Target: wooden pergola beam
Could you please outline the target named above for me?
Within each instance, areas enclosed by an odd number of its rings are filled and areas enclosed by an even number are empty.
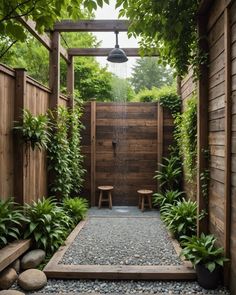
[[[95,56],[99,57],[104,56],[108,56],[108,53],[114,48],[72,48],[68,49],[68,55],[71,56]],[[122,48],[125,52],[127,56],[131,57],[135,57],[140,56],[139,49],[140,48]],[[153,56],[158,56],[158,53],[154,54],[151,55]]]
[[[50,51],[52,51],[52,43],[50,39],[47,34],[40,34],[37,32],[35,22],[31,20],[26,20],[25,18],[21,17],[19,17],[18,20],[38,41],[47,49]],[[67,51],[64,47],[60,46],[60,54],[63,59],[68,63],[70,62]]]
[[[124,32],[128,31],[129,21],[127,20],[84,20],[73,22],[75,21],[67,20],[63,20],[63,21],[55,23],[54,28],[55,31],[64,32],[113,32],[115,31]]]
[[[199,16],[201,14],[207,13],[206,12],[214,1],[215,0],[201,0],[199,6],[198,12]]]

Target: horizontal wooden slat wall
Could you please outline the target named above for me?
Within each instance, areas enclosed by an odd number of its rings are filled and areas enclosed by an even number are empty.
[[[207,33],[209,49],[209,64],[208,68],[209,72],[208,107],[208,122],[209,132],[208,136],[210,156],[209,166],[210,172],[209,195],[209,232],[214,234],[217,238],[217,244],[222,247],[230,245],[230,287],[232,295],[236,295],[236,283],[235,279],[236,275],[236,1],[227,1],[215,0],[207,13],[208,22],[207,29]],[[190,71],[188,75],[182,82],[181,92],[183,104],[191,93],[192,85],[191,79],[192,71]],[[232,122],[229,127],[231,130],[231,147],[230,162],[228,165],[226,157],[227,155],[226,136],[230,133],[224,125],[231,120]],[[231,188],[231,196],[227,197],[227,186],[230,182]],[[226,177],[227,169],[229,169],[231,176],[229,181]],[[229,111],[232,103],[232,108],[231,113],[226,114],[226,105]],[[226,224],[228,217],[226,214],[230,214],[230,224]],[[227,41],[229,37],[230,44],[226,52]],[[229,11],[229,26],[227,22],[227,14]],[[230,61],[226,60],[230,55]],[[228,231],[230,236],[228,242]],[[229,75],[225,72],[229,70]],[[226,116],[231,116],[230,120]],[[230,86],[229,90],[226,88]]]
[[[232,127],[232,145],[231,149],[232,153],[232,164],[231,166],[232,172],[231,185],[232,183],[231,200],[231,246],[231,286],[232,294],[236,294],[236,284],[235,280],[236,276],[236,2],[235,0],[231,8],[231,24],[230,22],[231,28],[231,48],[232,70]]]
[[[121,103],[116,104],[112,103],[96,103],[96,165],[95,186],[104,185],[114,185],[113,201],[114,205],[137,205],[137,190],[141,188],[149,189],[156,191],[158,187],[153,177],[157,168],[157,103],[129,103],[125,104]],[[91,113],[90,104],[85,104],[85,111],[82,120],[86,128],[82,136],[83,151],[85,158],[85,165],[88,172],[86,177],[84,194],[90,201],[90,187],[91,175],[90,171],[91,161]],[[171,114],[166,110],[164,110],[163,119],[163,155],[168,156],[168,147],[172,142],[173,120]],[[95,205],[98,201],[98,192],[96,189],[96,194]]]
[[[209,113],[209,138],[210,160],[210,173],[209,196],[209,228],[210,232],[215,234],[218,240],[218,244],[223,246],[224,232],[224,187],[225,153],[224,149],[225,141],[225,61],[224,38],[224,17],[223,10],[219,10],[221,1],[215,1],[208,18],[208,29],[209,51],[209,105],[208,109]]]

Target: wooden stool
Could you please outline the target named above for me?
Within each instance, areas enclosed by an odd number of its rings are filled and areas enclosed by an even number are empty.
[[[109,209],[112,209],[112,198],[111,191],[115,188],[112,186],[99,186],[98,188],[100,191],[99,198],[99,202],[98,207],[100,210],[103,201],[107,201],[109,204]],[[103,192],[107,192],[108,197],[106,198],[103,197]]]
[[[153,192],[152,190],[148,190],[142,189],[137,191],[139,195],[138,208],[141,209],[142,213],[144,210],[145,204],[145,200],[148,199],[149,208],[152,209],[152,196]]]

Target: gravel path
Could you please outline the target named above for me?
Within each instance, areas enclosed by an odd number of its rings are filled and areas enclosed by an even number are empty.
[[[155,263],[153,264],[170,263],[177,264],[181,263],[173,252],[174,251],[166,231],[156,211],[146,211],[142,213],[135,208],[119,207],[112,210],[98,210],[94,208],[89,211],[90,220],[88,225],[81,232],[64,257],[62,263],[85,263],[92,264],[97,261],[102,264],[129,261],[128,264],[133,264],[133,260],[137,264]],[[154,294],[160,295],[179,294],[193,294],[197,295],[210,294],[215,295],[230,294],[226,289],[222,287],[215,290],[206,290],[200,287],[197,282],[175,281],[131,281],[81,280],[48,280],[48,284],[40,292],[40,294],[44,294],[87,295],[92,293],[93,295],[108,294],[112,295],[131,294],[141,294],[145,295]],[[124,218],[111,218],[111,216],[126,217]],[[139,217],[141,218],[127,218],[127,216]],[[34,293],[25,293],[28,294],[39,294],[39,292]],[[134,257],[135,254],[140,255],[140,257]],[[100,218],[104,216],[108,218]],[[88,256],[86,252],[90,252]],[[149,240],[148,247],[146,246]]]
[[[195,282],[181,282],[173,281],[169,282],[159,281],[102,281],[94,280],[96,281],[89,280],[83,281],[85,280],[49,280],[47,286],[39,293],[48,294],[60,294],[64,293],[79,294],[89,293],[104,294],[113,294],[111,295],[120,294],[159,294],[163,295],[176,294],[193,294],[198,295],[209,294],[216,295],[225,294],[229,295],[229,292],[224,288],[220,288],[216,290],[206,290],[202,288]],[[27,294],[33,294],[32,292]]]
[[[121,218],[106,216],[108,217],[99,217],[91,216],[86,224],[67,251],[60,263],[78,265],[84,264],[91,265],[180,265],[182,262],[176,253],[165,227],[156,212],[156,217],[151,218],[149,217],[144,218],[134,217],[121,217]]]

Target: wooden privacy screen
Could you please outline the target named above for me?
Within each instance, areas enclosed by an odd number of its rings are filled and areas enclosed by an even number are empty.
[[[203,108],[208,111],[205,115],[199,114],[199,120],[205,123],[204,129],[205,135],[209,145],[209,152],[210,156],[209,163],[210,178],[209,185],[208,207],[209,227],[206,229],[217,237],[217,244],[225,248],[225,254],[230,257],[231,270],[229,275],[226,271],[225,276],[226,280],[231,276],[231,293],[236,294],[236,220],[236,1],[228,1],[214,0],[212,4],[205,16],[206,27],[204,28],[208,43],[209,51],[208,77],[202,82],[200,78],[199,87],[201,88],[206,87],[207,97],[204,101],[199,95],[199,100]],[[188,75],[182,82],[181,96],[183,100],[183,105],[193,91],[197,89],[193,82],[191,70]],[[202,146],[198,146],[200,151]]]
[[[168,147],[172,142],[173,120],[171,114],[166,110],[158,109],[158,103],[98,103],[93,102],[85,104],[85,111],[82,120],[86,128],[82,136],[83,152],[85,156],[85,165],[87,170],[84,194],[90,201],[92,205],[97,205],[98,199],[98,194],[97,187],[100,185],[114,185],[113,200],[113,205],[137,205],[137,190],[142,188],[157,191],[157,184],[153,177],[157,168],[158,157],[164,156],[168,156]],[[91,171],[91,167],[95,167],[95,169]],[[93,189],[95,192],[93,196]]]
[[[48,178],[47,177],[47,162],[46,153],[35,150],[34,152],[29,150],[28,161],[26,158],[23,142],[13,134],[13,130],[14,120],[22,120],[22,108],[27,109],[34,114],[44,113],[48,110],[51,91],[50,89],[38,83],[38,82],[26,75],[26,71],[22,70],[13,70],[5,66],[0,64],[0,199],[6,199],[9,197],[15,197],[15,201],[21,203],[27,203],[47,195]],[[66,106],[68,102],[66,97],[60,96],[59,104]]]

